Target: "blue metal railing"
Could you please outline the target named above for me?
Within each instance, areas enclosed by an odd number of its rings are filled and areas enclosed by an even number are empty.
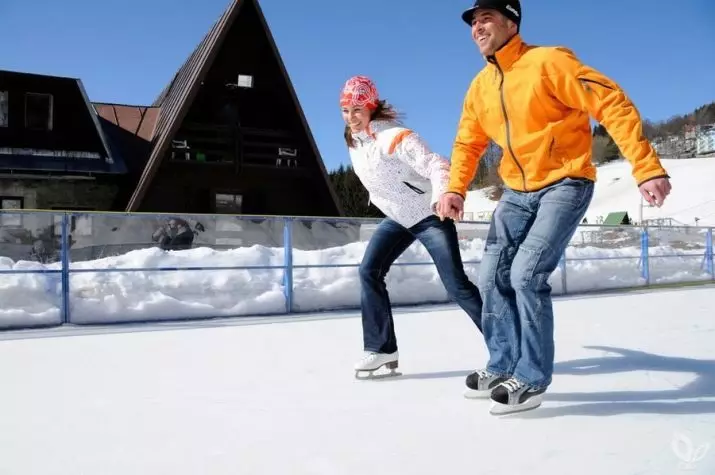
[[[645,281],[647,286],[650,282],[650,278],[649,253],[649,234],[646,227],[641,234],[641,267],[642,277]]]
[[[269,234],[270,247],[283,246],[283,263],[268,265],[230,265],[200,266],[160,265],[149,267],[120,267],[79,268],[71,266],[73,253],[83,252],[90,248],[93,256],[98,248],[102,256],[105,248],[135,246],[139,249],[158,246],[156,242],[141,241],[133,244],[125,242],[114,243],[101,241],[131,220],[145,219],[151,226],[176,217],[171,215],[111,213],[68,213],[22,212],[23,219],[35,219],[50,225],[59,239],[57,258],[41,269],[0,269],[0,277],[9,275],[38,274],[59,277],[59,289],[49,280],[47,288],[59,295],[59,318],[56,324],[76,323],[72,317],[71,275],[75,274],[96,273],[238,271],[282,271],[282,288],[285,314],[296,313],[294,274],[295,270],[357,268],[360,264],[355,262],[306,264],[295,261],[296,233],[299,229],[306,230],[319,223],[331,225],[337,229],[346,224],[355,226],[359,234],[365,226],[378,223],[377,219],[325,218],[298,217],[209,215],[181,216],[180,220],[208,223],[215,221],[214,243],[198,242],[193,247],[218,247],[227,248],[246,247],[261,241],[249,241],[250,231],[219,231],[218,223],[241,224]],[[647,286],[654,284],[652,270],[654,261],[678,258],[695,258],[702,259],[699,269],[708,275],[710,280],[715,280],[712,228],[690,227],[686,228],[583,225],[581,228],[601,236],[594,242],[571,243],[575,247],[586,247],[590,244],[602,250],[625,246],[620,242],[624,239],[631,245],[626,247],[640,247],[639,252],[632,255],[611,256],[605,255],[567,256],[568,252],[562,256],[557,269],[560,273],[560,294],[573,292],[569,285],[569,263],[583,261],[612,261],[637,260],[636,267],[641,280],[640,285]],[[38,230],[44,227],[24,225],[19,227],[3,227],[3,236],[13,234],[26,237],[14,239],[26,242],[29,233],[36,242],[43,235],[46,243],[54,242]],[[659,241],[660,233],[678,233],[674,240],[684,252],[652,253],[653,243]],[[461,236],[473,232],[473,238],[484,240],[489,222],[472,221],[460,223],[458,229]],[[76,228],[76,220],[83,217],[98,220],[89,231],[89,244],[75,245],[82,231]],[[248,244],[218,244],[221,234],[227,232],[235,239],[248,240]],[[0,257],[7,257],[6,252],[17,247],[16,241],[0,242]],[[433,266],[432,260],[421,262],[395,262],[395,266]],[[480,259],[464,259],[464,266],[479,265]],[[6,324],[0,320],[0,328],[22,327],[23,323]],[[307,243],[308,250],[318,250],[325,246]],[[121,235],[129,239],[135,239],[136,233]],[[620,233],[615,239],[607,236],[614,232]],[[145,234],[147,226],[141,229],[139,235]],[[365,240],[352,236],[353,242]],[[334,246],[342,246],[346,242],[339,242]],[[1,212],[0,216],[14,213]]]
[[[292,313],[294,308],[293,301],[293,293],[294,289],[293,280],[293,247],[292,238],[293,220],[287,217],[284,222],[284,267],[284,285],[285,307],[286,313]]]
[[[61,283],[62,297],[61,301],[62,305],[61,315],[62,315],[62,324],[70,323],[71,317],[70,313],[69,274],[69,216],[66,214],[62,215],[61,238],[61,256],[62,272]]]

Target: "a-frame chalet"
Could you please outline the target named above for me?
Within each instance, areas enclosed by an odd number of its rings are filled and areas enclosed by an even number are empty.
[[[127,211],[158,212],[322,216],[338,216],[343,214],[293,87],[257,0],[233,0],[230,5],[189,57],[151,107],[137,108],[107,104],[94,104],[99,114],[112,125],[125,129],[136,140],[140,130],[152,129],[147,149],[148,157],[142,160],[126,160],[130,172],[126,183],[133,183],[117,201]]]

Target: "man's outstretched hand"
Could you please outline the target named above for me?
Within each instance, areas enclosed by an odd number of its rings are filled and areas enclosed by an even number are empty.
[[[451,192],[443,193],[435,209],[441,220],[449,217],[455,221],[459,221],[463,218],[464,208],[464,198],[459,194]]]
[[[669,194],[671,190],[671,185],[668,178],[658,178],[648,181],[639,186],[639,189],[643,197],[650,205],[659,207],[662,206],[665,199]]]

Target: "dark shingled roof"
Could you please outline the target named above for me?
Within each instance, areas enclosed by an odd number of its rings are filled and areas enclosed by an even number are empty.
[[[202,80],[208,72],[211,62],[218,52],[217,46],[226,35],[240,8],[239,0],[233,0],[225,12],[215,23],[176,74],[168,87],[164,89],[153,105],[160,108],[152,139],[153,146],[144,171],[127,206],[127,211],[134,211],[139,205],[160,163],[169,141],[176,131],[186,114]]]

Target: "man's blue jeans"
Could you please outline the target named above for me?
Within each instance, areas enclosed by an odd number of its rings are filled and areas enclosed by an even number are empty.
[[[457,302],[466,312],[481,331],[482,300],[477,287],[469,280],[464,271],[460,253],[455,223],[449,219],[442,221],[436,216],[431,216],[407,229],[389,218],[383,219],[369,242],[359,269],[361,285],[361,300],[364,350],[385,353],[392,353],[398,350],[390,301],[384,279],[393,262],[417,239],[423,244],[433,259],[440,277],[451,299]]]
[[[554,357],[553,315],[550,285],[547,281],[557,266],[570,240],[583,218],[592,198],[594,185],[591,180],[567,178],[543,189],[533,192],[519,192],[506,189],[492,217],[478,280],[484,303],[483,316],[483,331],[490,357],[487,369],[496,374],[515,378],[532,386],[543,388],[551,384]]]

